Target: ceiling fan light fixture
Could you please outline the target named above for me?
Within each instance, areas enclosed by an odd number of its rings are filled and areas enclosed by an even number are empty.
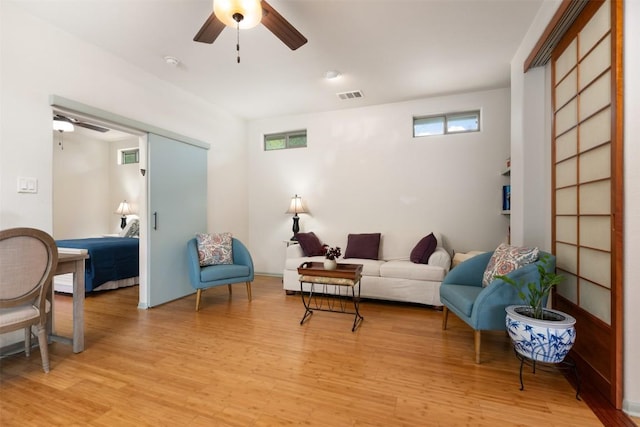
[[[213,5],[215,17],[227,26],[234,28],[247,29],[255,27],[261,22],[262,14],[261,0],[214,0]],[[241,18],[239,22],[237,19],[237,13]]]
[[[53,130],[56,130],[62,132],[70,132],[74,131],[74,127],[72,123],[68,121],[56,119],[54,119],[53,122]]]

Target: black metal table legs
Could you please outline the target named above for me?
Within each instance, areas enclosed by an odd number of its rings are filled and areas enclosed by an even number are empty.
[[[354,321],[352,327],[352,333],[356,330],[363,320],[363,316],[359,313],[360,295],[360,286],[359,282],[354,286],[344,286],[328,284],[309,283],[310,287],[309,291],[305,292],[303,288],[303,282],[301,282],[301,296],[305,308],[305,312],[300,322],[300,326],[313,314],[314,310],[350,314],[354,314]],[[353,302],[353,311],[348,311],[349,299]],[[343,296],[342,289],[352,288],[350,297],[347,290]],[[315,286],[322,286],[322,292],[315,292]],[[356,287],[358,288],[358,293],[354,292]]]

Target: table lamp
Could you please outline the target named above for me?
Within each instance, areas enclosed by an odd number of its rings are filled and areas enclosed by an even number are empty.
[[[299,220],[298,213],[308,213],[308,211],[302,200],[302,198],[296,194],[291,200],[290,205],[288,209],[285,213],[294,214],[293,219],[293,225],[292,232],[293,230],[293,235],[290,240],[297,241],[297,234],[300,230],[299,225]]]
[[[124,201],[120,203],[115,213],[121,215],[121,222],[120,226],[122,230],[123,229],[125,228],[127,223],[127,219],[126,216],[134,213],[130,206],[125,199]]]

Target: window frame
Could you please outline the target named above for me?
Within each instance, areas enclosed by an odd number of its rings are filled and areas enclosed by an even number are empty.
[[[475,110],[469,110],[437,114],[418,116],[413,116],[412,120],[413,124],[412,128],[413,138],[440,136],[458,134],[481,132],[481,112],[480,108]],[[442,124],[443,129],[443,133],[427,134],[416,134],[416,128],[417,122],[426,119],[440,119]],[[453,120],[468,115],[473,115],[477,117],[477,129],[467,130],[468,129],[456,130],[449,130],[449,122]]]
[[[121,165],[137,164],[140,163],[140,151],[139,147],[132,147],[130,148],[124,148],[118,150],[118,164]],[[131,154],[135,154],[135,161],[125,161],[126,156]]]
[[[275,151],[287,149],[306,148],[307,146],[307,138],[308,134],[306,129],[301,129],[297,130],[291,131],[272,133],[263,135],[263,151]],[[284,138],[284,147],[276,148],[267,148],[268,138],[279,139]],[[304,145],[295,145],[290,143],[290,138],[304,136],[305,140]]]

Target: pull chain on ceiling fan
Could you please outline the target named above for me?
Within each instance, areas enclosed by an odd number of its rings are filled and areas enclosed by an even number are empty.
[[[60,136],[58,144],[61,150],[64,150],[64,141],[63,136],[64,132],[74,132],[74,126],[76,126],[92,130],[98,132],[102,133],[109,132],[110,129],[106,128],[93,124],[73,118],[67,117],[61,114],[54,114],[53,121],[53,129],[59,132]]]
[[[233,18],[236,20],[237,38],[236,48],[237,52],[237,62],[239,65],[240,61],[240,44],[239,40],[240,36],[240,23],[243,19],[243,15],[239,13],[234,13]]]
[[[214,0],[213,11],[194,38],[194,41],[212,44],[226,26],[235,27],[237,32],[237,43],[236,48],[238,53],[237,62],[240,63],[239,50],[239,35],[240,29],[252,28],[260,22],[292,50],[296,50],[308,41],[301,33],[264,0]]]

